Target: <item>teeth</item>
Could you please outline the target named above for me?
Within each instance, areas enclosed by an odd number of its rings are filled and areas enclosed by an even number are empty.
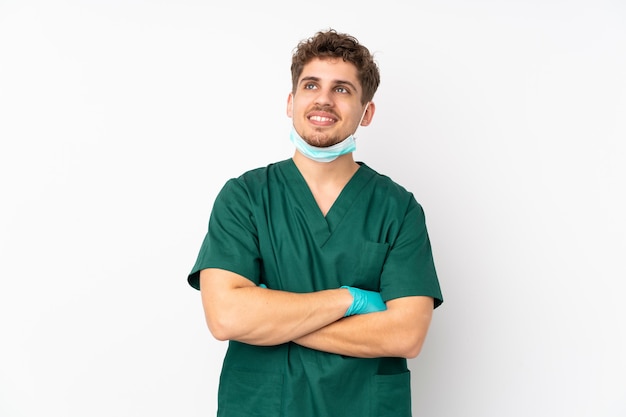
[[[313,116],[309,119],[322,122],[327,122],[334,121],[332,120],[334,119],[325,117],[317,116]]]

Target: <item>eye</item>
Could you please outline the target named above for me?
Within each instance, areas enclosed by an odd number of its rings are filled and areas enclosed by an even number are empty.
[[[348,94],[350,91],[348,89],[342,86],[339,86],[335,88],[335,91],[339,92],[337,93]]]
[[[312,90],[318,87],[313,83],[307,83],[302,87],[306,90]]]

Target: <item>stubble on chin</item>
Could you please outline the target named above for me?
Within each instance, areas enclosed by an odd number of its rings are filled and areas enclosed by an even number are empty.
[[[303,138],[309,145],[322,148],[327,147],[334,145],[339,142],[337,138],[331,137],[325,134],[314,132],[314,133]]]

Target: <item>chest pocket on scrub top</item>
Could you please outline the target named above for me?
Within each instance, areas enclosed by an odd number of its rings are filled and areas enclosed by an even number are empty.
[[[359,251],[359,259],[355,276],[355,285],[359,288],[378,291],[380,284],[380,277],[390,244],[366,241],[356,246]]]

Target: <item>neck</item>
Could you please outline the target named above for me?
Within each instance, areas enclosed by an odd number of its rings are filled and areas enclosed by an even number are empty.
[[[296,150],[293,160],[296,166],[302,175],[308,186],[322,214],[326,215],[340,194],[343,189],[360,167],[354,160],[351,153],[344,154],[330,162],[317,162],[306,157]]]
[[[306,180],[307,182],[320,184],[334,182],[346,183],[354,174],[359,169],[359,165],[354,161],[352,153],[345,154],[330,162],[318,162],[308,158],[296,150],[293,159],[294,163]]]

